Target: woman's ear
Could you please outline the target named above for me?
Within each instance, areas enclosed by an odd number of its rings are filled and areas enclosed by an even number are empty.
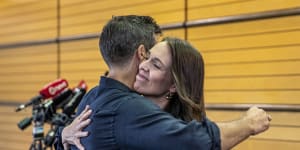
[[[172,93],[176,93],[177,92],[175,83],[173,83],[169,89],[169,92]]]

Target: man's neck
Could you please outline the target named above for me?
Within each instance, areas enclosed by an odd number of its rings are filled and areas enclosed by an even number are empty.
[[[133,71],[132,69],[126,68],[121,69],[113,68],[115,69],[110,69],[109,73],[107,77],[114,79],[124,84],[131,89],[133,89],[133,84],[135,80],[135,78],[137,71]]]

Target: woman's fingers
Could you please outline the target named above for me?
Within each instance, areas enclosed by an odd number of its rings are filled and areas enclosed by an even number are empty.
[[[80,121],[81,121],[86,112],[90,110],[90,106],[88,105],[86,105],[85,109],[82,111],[78,117],[75,117]]]
[[[80,140],[76,140],[74,144],[75,144],[76,147],[80,150],[84,150],[84,148],[82,144],[81,145]]]
[[[88,136],[88,132],[86,131],[82,131],[84,132],[79,132],[74,135],[78,138],[80,138]]]
[[[81,119],[82,121],[87,119],[88,117],[89,119],[90,114],[91,116],[92,111],[89,107],[88,110],[83,113],[81,117]]]

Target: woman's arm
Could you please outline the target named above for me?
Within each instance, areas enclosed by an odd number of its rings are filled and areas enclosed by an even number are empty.
[[[263,109],[260,109],[256,107],[251,107],[241,119],[224,123],[217,123],[221,133],[221,144],[222,150],[225,150],[233,148],[236,145],[248,138],[249,136],[258,134],[265,131],[269,128],[271,119],[271,116],[266,113]]]

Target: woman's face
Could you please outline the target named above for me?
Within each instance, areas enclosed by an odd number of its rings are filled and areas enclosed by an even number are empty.
[[[171,72],[171,53],[169,48],[166,42],[160,42],[154,46],[150,51],[151,53],[149,59],[148,59],[140,64],[138,73],[136,76],[136,80],[134,84],[134,89],[138,92],[146,96],[157,97],[165,96],[167,92],[168,92],[172,85]]]

